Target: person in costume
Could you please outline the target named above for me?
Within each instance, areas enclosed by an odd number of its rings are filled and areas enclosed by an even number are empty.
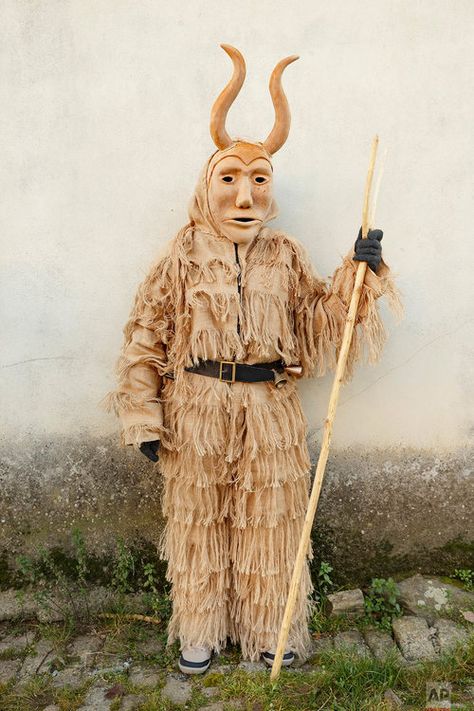
[[[157,545],[160,558],[167,561],[167,579],[171,584],[172,614],[168,624],[168,645],[180,639],[179,669],[187,673],[203,672],[228,640],[241,646],[242,658],[272,664],[309,497],[311,464],[306,440],[308,424],[302,409],[297,385],[299,378],[323,374],[335,366],[359,260],[368,262],[348,363],[348,378],[365,348],[372,363],[376,362],[386,335],[376,302],[384,294],[395,307],[398,295],[390,270],[381,256],[381,230],[370,231],[367,240],[360,237],[328,283],[316,274],[304,246],[296,239],[267,225],[278,213],[272,190],[272,155],[282,147],[289,133],[290,113],[281,84],[282,70],[298,57],[288,57],[277,64],[271,76],[270,90],[275,110],[275,124],[264,143],[230,138],[225,128],[226,114],[245,80],[245,60],[235,47],[221,45],[234,62],[233,76],[216,101],[211,113],[211,134],[217,149],[204,164],[189,210],[189,222],[169,242],[139,288],[130,317],[124,329],[124,344],[118,366],[118,387],[107,400],[121,420],[123,445],[133,445],[154,462],[163,479],[162,512],[166,523]],[[315,608],[309,565],[314,553],[310,544],[283,662],[290,665],[296,654],[305,659],[312,649],[308,623]]]

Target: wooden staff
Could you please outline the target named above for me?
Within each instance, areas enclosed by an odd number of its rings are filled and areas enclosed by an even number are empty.
[[[363,261],[358,263],[355,282],[344,330],[343,338],[330,397],[327,417],[325,422],[321,449],[298,550],[291,580],[287,602],[281,627],[277,647],[270,677],[271,681],[278,678],[290,628],[292,618],[300,586],[302,572],[311,535],[313,522],[318,502],[328,456],[336,410],[341,386],[343,380],[360,298],[367,266],[367,262]],[[362,237],[366,239],[369,228],[369,209],[371,188],[379,138],[375,136],[372,143],[370,162],[366,182],[362,216]],[[371,219],[375,216],[372,210]]]

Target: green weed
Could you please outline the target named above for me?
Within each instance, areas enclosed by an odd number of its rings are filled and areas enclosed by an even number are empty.
[[[474,590],[474,571],[470,569],[455,569],[454,573],[454,577],[460,580],[464,585],[465,589],[469,591]]]
[[[383,578],[373,578],[370,586],[364,597],[365,612],[372,623],[383,630],[390,631],[393,618],[401,616],[402,612],[398,602],[399,590],[397,585],[391,577],[387,579]]]

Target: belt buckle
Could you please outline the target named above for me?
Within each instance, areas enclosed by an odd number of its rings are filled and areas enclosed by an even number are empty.
[[[236,361],[219,361],[219,381],[223,382],[227,382],[231,383],[235,382],[236,365]],[[222,377],[222,368],[224,364],[228,364],[233,366],[232,369],[232,374],[231,379],[227,379]]]

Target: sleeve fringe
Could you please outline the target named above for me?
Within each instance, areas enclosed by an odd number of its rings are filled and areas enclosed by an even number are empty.
[[[140,424],[135,424],[121,430],[121,447],[126,447],[131,445],[137,450],[142,442],[161,440],[164,436],[168,436],[171,434],[169,430],[163,426]]]
[[[131,412],[137,409],[145,407],[147,405],[154,403],[160,403],[161,399],[157,397],[153,398],[144,398],[129,392],[124,392],[116,390],[108,393],[101,401],[101,405],[106,412],[115,414],[119,418],[122,412]]]
[[[354,261],[352,252],[344,258],[342,264],[335,272],[329,284],[315,275],[304,251],[300,250],[298,296],[295,312],[295,326],[301,354],[301,361],[305,377],[310,377],[315,374],[321,376],[336,368],[359,262]],[[382,260],[376,275],[368,266],[362,289],[351,345],[349,350],[343,382],[347,382],[352,378],[355,364],[361,360],[371,364],[378,362],[387,338],[387,333],[379,311],[377,300],[382,296],[387,297],[388,305],[397,320],[402,319],[403,311],[400,294],[395,284],[393,276],[387,264]]]

